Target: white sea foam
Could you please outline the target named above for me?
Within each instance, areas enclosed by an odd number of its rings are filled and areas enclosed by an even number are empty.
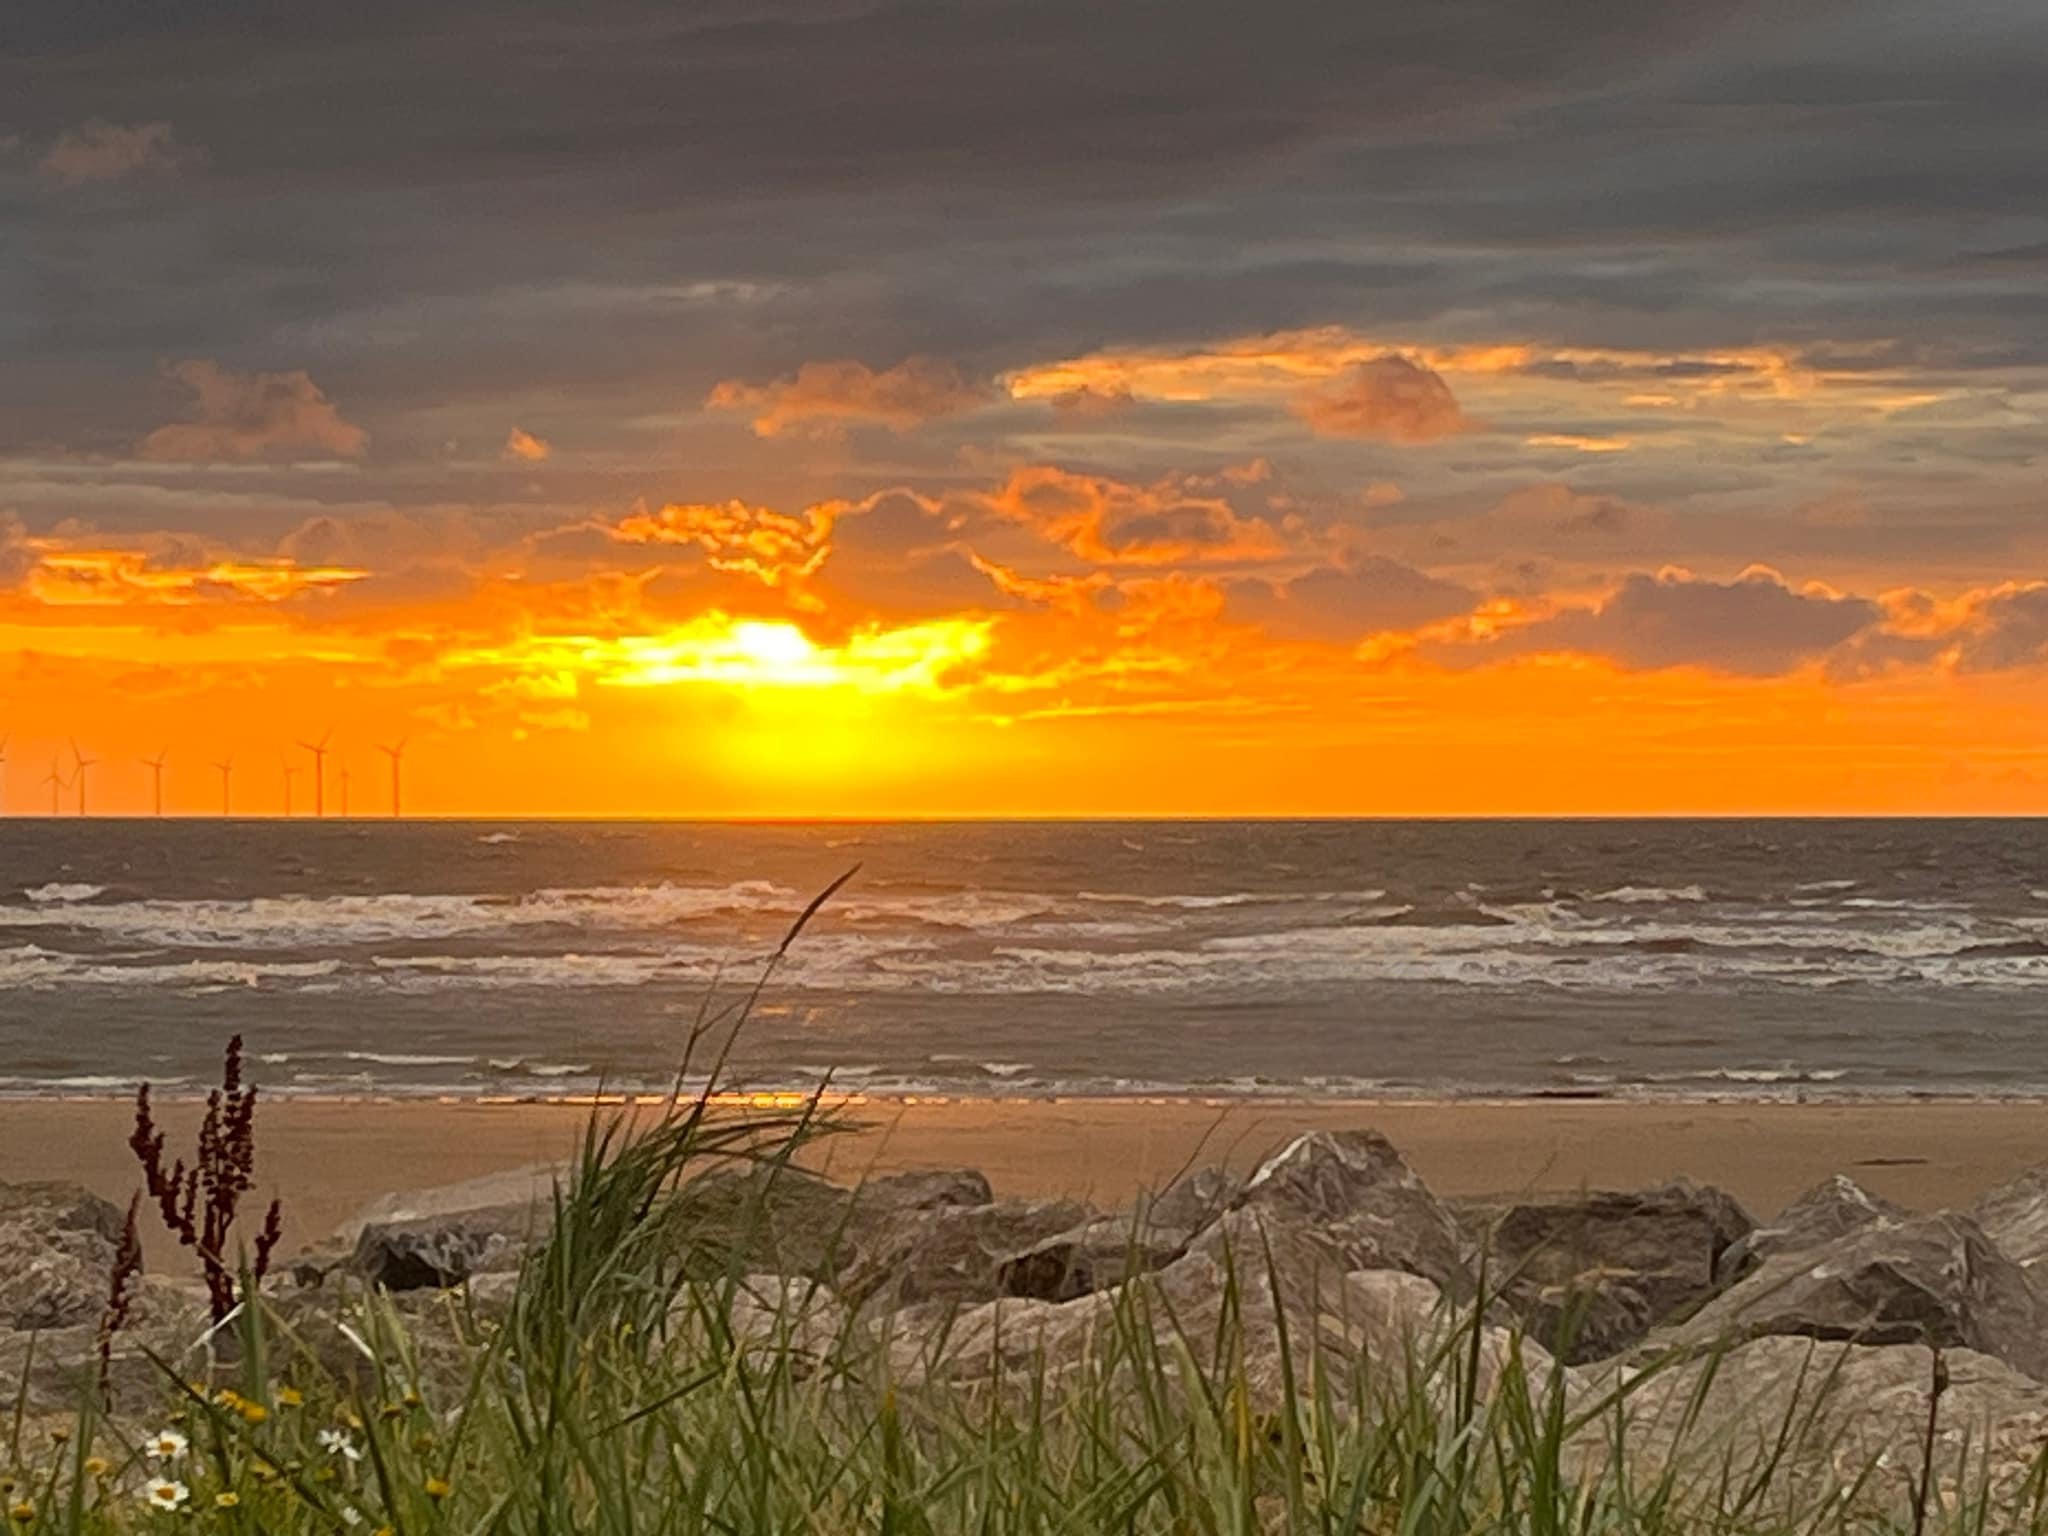
[[[32,902],[61,904],[90,901],[105,893],[105,887],[88,883],[53,881],[42,885],[24,890],[23,895]]]
[[[1633,904],[1704,903],[1710,898],[1704,888],[1695,883],[1675,888],[1652,886],[1625,885],[1593,895],[1587,899],[1594,902]]]

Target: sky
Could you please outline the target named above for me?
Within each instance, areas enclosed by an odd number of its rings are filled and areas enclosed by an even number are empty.
[[[449,0],[13,0],[0,11],[0,706],[6,811],[77,811],[80,771],[92,813],[151,812],[159,752],[167,812],[219,811],[265,814],[314,808],[313,742],[328,740],[321,808],[388,814],[396,743],[407,813],[724,816],[2048,812],[2048,91],[2048,9],[2034,0],[1682,0],[1447,0],[1408,6],[1202,0],[591,0],[576,7]]]

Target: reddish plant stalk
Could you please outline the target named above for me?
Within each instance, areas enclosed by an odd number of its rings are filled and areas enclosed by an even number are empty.
[[[191,1167],[181,1158],[164,1168],[164,1136],[154,1123],[148,1084],[138,1087],[135,1130],[128,1141],[142,1169],[145,1187],[167,1229],[198,1256],[214,1322],[223,1321],[235,1306],[235,1276],[228,1245],[242,1199],[254,1184],[256,1088],[242,1082],[242,1038],[236,1034],[225,1048],[221,1086],[209,1093]],[[264,1276],[281,1233],[281,1207],[273,1200],[254,1246],[252,1276],[259,1282]]]

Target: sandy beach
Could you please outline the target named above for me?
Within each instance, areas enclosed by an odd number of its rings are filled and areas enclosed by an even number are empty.
[[[838,1178],[929,1167],[978,1166],[1004,1194],[1072,1194],[1111,1206],[1193,1162],[1245,1165],[1299,1131],[1372,1126],[1390,1136],[1433,1188],[1450,1196],[1506,1190],[1638,1186],[1681,1175],[1723,1186],[1761,1218],[1822,1177],[1839,1170],[1908,1207],[1930,1209],[1963,1203],[2048,1153],[2048,1103],[1798,1105],[1575,1102],[1350,1103],[958,1100],[858,1103],[847,1107],[864,1129],[828,1143],[818,1159]],[[569,1153],[589,1111],[582,1105],[278,1099],[261,1106],[259,1182],[286,1201],[288,1247],[318,1240],[378,1195],[550,1162]],[[122,1202],[137,1185],[128,1137],[133,1106],[113,1099],[0,1101],[0,1169],[9,1180],[71,1179]],[[198,1106],[172,1103],[161,1110],[175,1146],[188,1141]]]

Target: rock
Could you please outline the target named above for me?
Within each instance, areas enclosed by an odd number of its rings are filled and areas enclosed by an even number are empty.
[[[1679,1327],[1654,1333],[1645,1347],[1702,1346],[1718,1341],[1779,1335],[1850,1341],[1870,1345],[1915,1344],[1988,1353],[2036,1380],[2048,1378],[2048,1313],[2026,1274],[1968,1217],[1947,1214],[1865,1224],[1824,1247],[1778,1253]]]
[[[1902,1221],[1910,1218],[1907,1211],[1867,1191],[1846,1176],[1837,1174],[1801,1194],[1767,1225],[1755,1227],[1724,1250],[1716,1266],[1716,1281],[1724,1287],[1735,1283],[1764,1260],[1782,1252],[1801,1251],[1824,1246],[1873,1221]]]
[[[665,1212],[679,1242],[698,1253],[692,1268],[705,1277],[749,1270],[831,1278],[860,1250],[901,1221],[914,1221],[929,1212],[987,1207],[994,1199],[984,1175],[972,1170],[919,1171],[875,1179],[854,1188],[842,1187],[808,1171],[786,1166],[720,1169],[687,1182]]]
[[[1716,1293],[1715,1269],[1725,1252],[1749,1233],[1753,1224],[1740,1205],[1720,1190],[1682,1180],[1639,1191],[1592,1191],[1461,1203],[1460,1211],[1477,1246],[1486,1254],[1489,1280],[1536,1338],[1574,1364],[1618,1354],[1644,1336],[1658,1322],[1697,1305]]]
[[[286,1261],[282,1267],[300,1286],[317,1286],[339,1269],[393,1292],[451,1287],[488,1272],[515,1270],[535,1245],[544,1240],[553,1220],[552,1191],[561,1169],[538,1165],[458,1183],[388,1195],[366,1205],[338,1228],[329,1243]]]
[[[1754,1507],[1781,1507],[1788,1494],[1813,1496],[1851,1486],[1858,1491],[1840,1529],[1866,1529],[1855,1513],[1878,1516],[1867,1528],[1903,1529],[1897,1514],[1911,1505],[1937,1377],[1935,1351],[1919,1345],[1876,1346],[1774,1335],[1675,1362],[1639,1375],[1613,1369],[1591,1378],[1579,1402],[1620,1389],[1628,1420],[1625,1445],[1633,1480],[1647,1487],[1665,1465],[1708,1469],[1734,1487],[1756,1482]],[[1962,1483],[1971,1503],[1986,1497],[1995,1505],[2020,1495],[2048,1440],[2048,1390],[1986,1354],[1958,1348],[1941,1353],[1942,1386],[1935,1421],[1936,1509],[1957,1509]],[[1606,1428],[1591,1423],[1578,1436],[1579,1467],[1589,1470],[1612,1460],[1612,1410]],[[1994,1514],[1982,1529],[2026,1530],[2030,1519],[2001,1520]]]
[[[1082,1224],[1090,1213],[1076,1201],[1014,1200],[973,1207],[948,1206],[877,1213],[849,1235],[847,1260],[837,1268],[836,1285],[851,1306],[869,1314],[928,1302],[973,1303],[995,1299],[1002,1292],[1001,1261]]]
[[[1138,1203],[1138,1211],[1149,1226],[1160,1230],[1180,1229],[1191,1235],[1212,1222],[1233,1204],[1243,1190],[1245,1181],[1220,1168],[1210,1167],[1198,1170],[1175,1181],[1157,1194],[1147,1196]]]
[[[1385,1138],[1374,1131],[1312,1133],[1297,1138],[1258,1167],[1235,1198],[1231,1212],[1252,1217],[1261,1231],[1288,1228],[1317,1248],[1326,1264],[1340,1273],[1358,1270],[1393,1269],[1425,1277],[1458,1299],[1470,1293],[1471,1283],[1456,1222]],[[1194,1239],[1189,1251],[1214,1250],[1231,1236],[1219,1220]]]
[[[193,1347],[208,1333],[210,1318],[203,1290],[195,1283],[145,1277],[135,1293],[127,1322],[112,1340],[108,1384],[116,1411],[124,1412],[154,1411],[163,1401],[168,1382],[157,1358],[177,1366],[191,1360]],[[0,1376],[10,1395],[21,1391],[27,1413],[75,1414],[87,1395],[98,1395],[100,1312],[97,1306],[91,1319],[32,1331],[0,1332]]]
[[[995,1198],[986,1176],[976,1169],[909,1171],[864,1182],[851,1192],[856,1209],[872,1214],[947,1208],[964,1208],[994,1204]]]
[[[831,1289],[815,1279],[769,1273],[756,1273],[730,1279],[686,1283],[671,1300],[667,1320],[670,1339],[699,1362],[707,1351],[733,1349],[789,1365],[800,1375],[845,1352],[843,1346],[853,1332],[850,1311]]]
[[[2031,1269],[2048,1257],[2048,1164],[2026,1170],[1981,1198],[1970,1214],[2001,1250],[2024,1268]]]
[[[53,1329],[98,1321],[107,1303],[116,1248],[126,1214],[78,1185],[64,1183],[0,1184],[0,1329]]]
[[[1190,1235],[1186,1229],[1161,1230],[1141,1217],[1098,1217],[998,1261],[999,1292],[1008,1296],[1061,1302],[1117,1285],[1136,1275],[1154,1272],[1183,1255]]]

